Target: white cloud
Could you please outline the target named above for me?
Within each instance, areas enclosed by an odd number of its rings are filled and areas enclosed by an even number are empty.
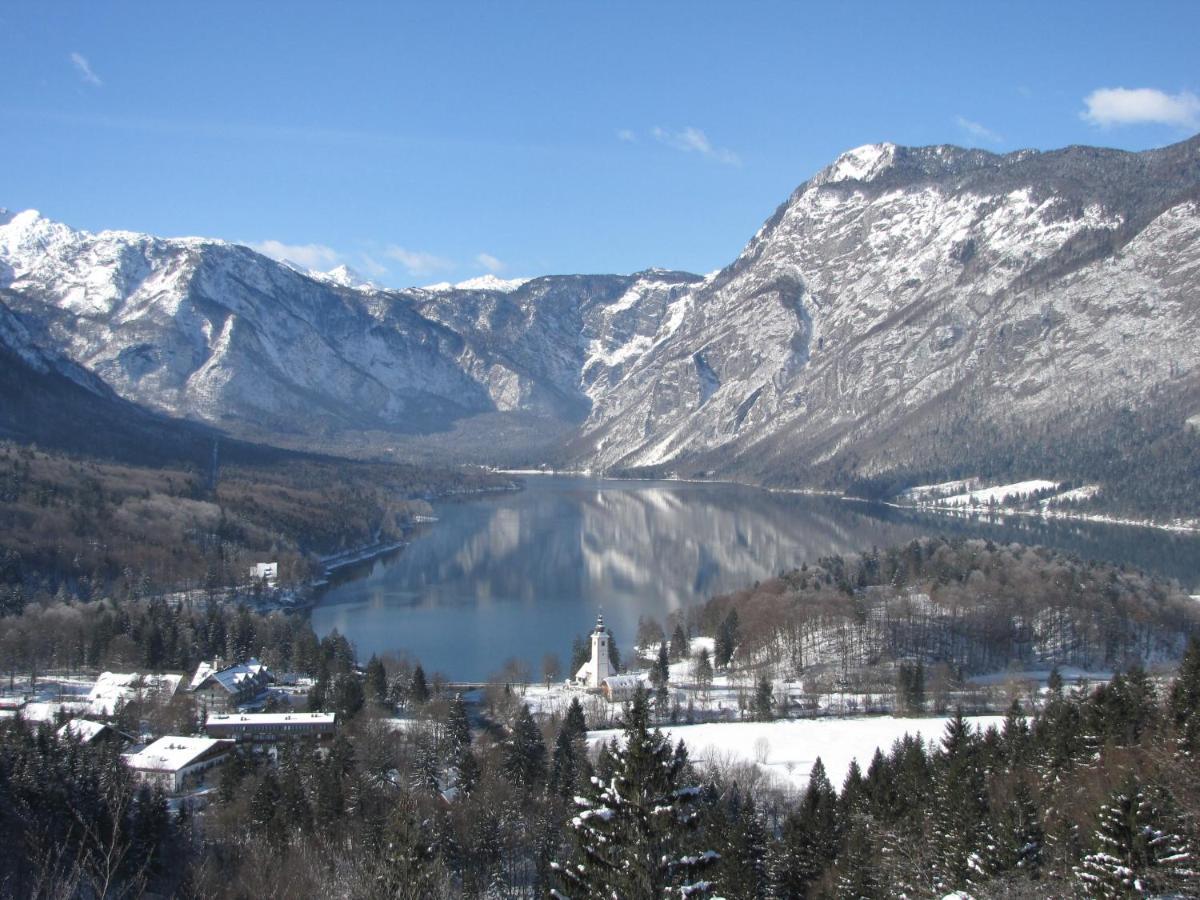
[[[975,140],[990,143],[1001,143],[1003,140],[1002,136],[980,123],[959,115],[955,120],[957,125],[968,135]]]
[[[69,55],[69,59],[78,71],[83,81],[94,86],[99,87],[103,85],[102,81],[95,73],[86,57],[77,52],[73,52]]]
[[[389,245],[384,252],[385,256],[398,262],[413,276],[425,276],[441,271],[453,269],[455,264],[450,260],[427,252],[411,250],[397,245]]]
[[[621,129],[617,131],[616,135],[619,141],[632,143],[636,143],[638,139],[636,133],[629,129]]]
[[[338,252],[327,246],[319,244],[288,244],[275,240],[266,240],[261,242],[248,244],[253,250],[280,261],[289,261],[305,268],[322,271],[337,265],[343,259]]]
[[[740,165],[740,157],[731,150],[713,146],[706,134],[698,128],[688,126],[680,131],[672,131],[659,127],[652,129],[651,136],[661,143],[683,152],[696,152],[703,156],[728,165]]]
[[[1128,89],[1124,88],[1106,88],[1096,90],[1084,98],[1086,109],[1079,114],[1086,121],[1102,127],[1133,124],[1162,124],[1188,128],[1200,127],[1200,97],[1188,91],[1182,91],[1173,95],[1157,89],[1149,88]]]
[[[505,263],[493,255],[486,253],[480,253],[475,258],[475,262],[492,274],[499,274],[507,267]]]
[[[383,276],[389,273],[389,269],[384,265],[379,262],[370,255],[364,252],[359,254],[360,263],[362,268],[369,277],[378,278]]]

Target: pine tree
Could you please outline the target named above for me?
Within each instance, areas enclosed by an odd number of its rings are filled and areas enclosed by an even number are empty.
[[[804,897],[837,856],[839,837],[838,804],[837,796],[828,778],[822,761],[818,758],[815,762],[806,788],[799,805],[785,821],[779,850],[773,873],[773,889],[777,897]]]
[[[1077,884],[1091,897],[1104,898],[1158,895],[1177,887],[1195,883],[1200,874],[1196,869],[1195,857],[1185,838],[1175,829],[1169,797],[1163,792],[1154,795],[1142,786],[1135,777],[1130,776],[1124,786],[1115,791],[1100,808],[1092,852],[1085,856],[1076,873]]]
[[[701,692],[706,695],[711,688],[714,675],[708,651],[706,647],[701,647],[697,654],[695,662],[695,679]]]
[[[1028,783],[1018,775],[1012,784],[1007,797],[999,806],[991,826],[991,834],[993,838],[987,858],[987,871],[997,873],[1019,870],[1032,878],[1037,878],[1041,869],[1045,838],[1044,829]]]
[[[843,849],[837,861],[836,895],[839,900],[882,900],[890,894],[884,888],[884,881],[878,867],[878,855],[871,838],[871,829],[868,821],[862,818],[856,818],[848,831]]]
[[[968,887],[983,877],[983,835],[986,812],[986,801],[983,775],[976,756],[977,739],[959,710],[947,724],[942,740],[942,752],[938,760],[939,770],[934,792],[932,816],[933,823],[932,834],[933,853],[931,872],[935,889],[946,892]]]
[[[720,896],[729,900],[759,900],[767,896],[767,835],[752,796],[743,797],[736,784],[725,798],[713,797],[710,831],[716,838],[720,859],[711,876]],[[713,786],[707,793],[717,794]]]
[[[546,771],[546,749],[540,729],[534,720],[527,703],[522,705],[512,726],[510,739],[506,742],[504,765],[505,774],[516,784],[529,790],[545,781]]]
[[[378,704],[386,703],[388,690],[386,670],[381,660],[374,653],[368,662],[365,671],[365,691],[368,699],[372,702]]]
[[[471,743],[471,733],[467,707],[461,693],[457,693],[450,704],[447,715],[446,730],[446,735],[452,758],[465,749],[469,748]]]
[[[658,898],[671,888],[687,897],[708,897],[713,885],[702,878],[702,871],[720,859],[715,849],[700,852],[694,841],[699,817],[694,805],[701,790],[681,785],[680,776],[686,768],[686,758],[674,752],[660,731],[650,729],[650,705],[645,691],[639,685],[627,710],[623,746],[608,747],[607,758],[598,760],[597,774],[572,823],[577,859],[553,864],[560,885],[551,896],[579,900],[622,898]]]
[[[1168,710],[1174,724],[1179,747],[1184,752],[1192,756],[1200,750],[1200,638],[1192,637],[1170,691],[1168,703]]]
[[[429,701],[431,695],[423,668],[418,663],[413,672],[409,689],[409,698],[414,704],[423,705]]]
[[[736,609],[731,609],[718,628],[715,645],[715,664],[718,669],[727,669],[732,660],[739,638],[739,623]]]
[[[671,661],[675,662],[687,659],[689,655],[689,642],[681,624],[677,624],[673,632],[670,643],[670,657]]]
[[[752,715],[756,721],[772,721],[774,717],[774,701],[771,681],[767,675],[763,673],[758,680],[752,707]]]

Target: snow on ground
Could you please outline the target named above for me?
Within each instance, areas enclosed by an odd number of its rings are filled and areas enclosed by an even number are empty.
[[[926,743],[940,740],[948,719],[943,717],[922,718],[862,717],[842,719],[785,720],[772,722],[736,722],[664,727],[662,731],[672,743],[683,740],[693,761],[700,764],[746,763],[755,765],[782,785],[800,789],[805,786],[815,760],[820,757],[834,786],[840,789],[852,760],[856,758],[865,772],[877,747],[888,751],[892,744],[906,734],[919,735]],[[588,741],[590,749],[621,734],[618,729],[588,732]],[[967,719],[975,728],[1000,727],[1003,716],[980,716]]]
[[[992,504],[1002,504],[1012,500],[1020,500],[1036,492],[1046,490],[1057,490],[1059,483],[1040,479],[1026,481],[979,489],[942,498],[934,501],[937,505],[954,507],[961,506],[986,506]]]
[[[1100,485],[1087,485],[1062,492],[1040,502],[1043,507],[1069,502],[1084,501],[1094,498],[1100,491]]]

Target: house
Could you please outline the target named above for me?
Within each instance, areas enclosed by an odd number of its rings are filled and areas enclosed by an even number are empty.
[[[88,694],[89,714],[96,716],[114,716],[118,707],[137,699],[148,699],[157,702],[165,702],[175,695],[184,677],[178,674],[155,675],[151,674],[104,672],[99,677]]]
[[[261,697],[275,679],[268,668],[256,659],[252,658],[245,662],[223,667],[219,660],[200,664],[190,684],[190,689],[204,710],[232,711]]]
[[[597,618],[596,624],[591,636],[591,657],[578,671],[575,676],[575,681],[579,684],[594,690],[600,689],[604,680],[611,675],[616,675],[615,671],[611,666],[608,643],[609,637],[604,627],[602,613]]]
[[[278,577],[278,562],[268,562],[266,563],[257,563],[250,568],[250,577],[253,582],[257,583],[261,582],[272,587],[276,585]]]
[[[147,784],[160,786],[169,793],[178,793],[201,782],[206,770],[226,762],[234,745],[233,741],[198,737],[164,736],[138,752],[124,756],[126,762],[138,780]]]
[[[644,673],[640,674],[612,675],[605,678],[601,685],[600,690],[606,700],[611,703],[626,702],[632,699],[636,690],[639,685],[645,686],[648,680]]]
[[[336,713],[306,713],[243,713],[221,714],[210,716],[205,723],[205,732],[209,737],[232,739],[238,741],[269,742],[298,738],[330,738],[336,733]]]
[[[80,744],[88,746],[95,745],[109,741],[122,740],[125,736],[107,724],[80,718],[70,720],[60,727],[56,733],[59,740],[76,739]]]

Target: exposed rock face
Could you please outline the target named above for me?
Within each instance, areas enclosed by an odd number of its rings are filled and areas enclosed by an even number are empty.
[[[1200,342],[1194,339],[1200,313],[1200,139],[1141,154],[1085,148],[1001,156],[949,147],[910,149],[881,144],[849,152],[796,191],[725,271],[679,300],[648,353],[611,390],[598,397],[585,427],[593,458],[602,466],[675,466],[741,471],[762,477],[834,462],[853,447],[858,466],[870,472],[920,455],[921,424],[945,416],[1000,420],[1050,418],[1113,398],[1138,398],[1157,385],[1186,379],[1200,360]]]
[[[1052,421],[1102,401],[1140,399],[1165,386],[1200,411],[1194,388],[1200,351],[1200,137],[1161,150],[1134,153],[1088,148],[997,155],[951,147],[905,148],[885,143],[851,150],[795,191],[730,266],[708,278],[654,270],[627,276],[554,276],[522,281],[492,279],[400,291],[378,290],[349,270],[307,275],[236,245],[197,239],[167,240],[123,232],[81,233],[31,213],[0,214],[0,297],[13,314],[0,322],[32,352],[67,359],[133,402],[249,436],[338,441],[366,433],[387,434],[410,449],[426,442],[481,459],[526,455],[605,469],[649,468],[725,472],[760,478],[822,479],[835,470],[871,473],[918,460],[936,422]]]

